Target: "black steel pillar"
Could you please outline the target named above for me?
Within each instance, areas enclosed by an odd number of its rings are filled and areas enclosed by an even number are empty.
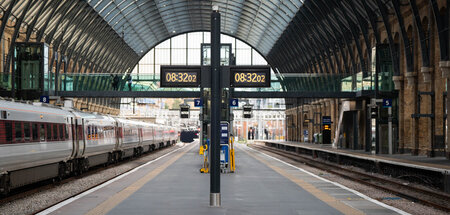
[[[213,11],[211,15],[211,129],[210,162],[210,206],[215,207],[220,207],[221,203],[220,190],[220,129],[221,107],[221,98],[220,73],[220,13],[218,12],[218,8],[213,7]]]

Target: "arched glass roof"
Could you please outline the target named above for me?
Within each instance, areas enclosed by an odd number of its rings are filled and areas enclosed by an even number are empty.
[[[263,55],[267,55],[275,43],[298,11],[302,4],[302,0],[272,0],[268,1],[252,0],[207,0],[157,0],[153,1],[145,0],[89,0],[87,1],[110,26],[116,31],[118,35],[122,35],[125,41],[137,54],[141,56],[160,42],[175,35],[188,32],[197,31],[210,31],[210,17],[212,9],[212,5],[218,5],[221,13],[221,32],[225,33],[245,41],[262,53]]]
[[[390,0],[202,0],[4,0],[0,1],[0,35],[4,41],[10,40],[7,50],[12,50],[16,42],[44,42],[50,45],[53,53],[49,62],[57,61],[56,66],[70,61],[68,71],[75,73],[123,73],[131,70],[148,51],[167,39],[190,32],[210,31],[210,18],[213,5],[217,5],[221,14],[221,33],[240,39],[262,54],[280,78],[284,88],[300,91],[305,89],[322,91],[327,90],[336,91],[351,75],[352,91],[357,80],[371,77],[369,69],[372,48],[379,44],[389,44],[392,53],[397,55],[396,43],[393,38],[398,33],[404,44],[409,44],[404,18],[401,11],[411,12],[416,18],[420,8],[427,7],[435,11],[444,6],[443,1],[430,0],[407,4]],[[448,28],[441,22],[440,15],[434,12],[435,22],[438,32],[445,32]],[[10,68],[11,54],[7,54],[4,60],[3,72],[8,72]],[[446,33],[439,33],[439,41],[446,42]],[[406,53],[413,54],[409,47],[405,46],[401,49]],[[429,57],[424,55],[423,61],[425,65],[429,64]],[[443,59],[448,58],[446,49],[442,49]],[[394,74],[400,74],[396,64]],[[392,63],[396,63],[396,57],[392,56]],[[419,27],[421,19],[415,19]],[[380,32],[388,29],[385,35]]]

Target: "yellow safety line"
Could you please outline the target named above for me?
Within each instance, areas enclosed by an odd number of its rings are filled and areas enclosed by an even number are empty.
[[[256,159],[290,180],[295,183],[302,188],[327,204],[332,207],[344,214],[364,214],[363,212],[356,209],[344,203],[329,195],[325,192],[317,188],[313,185],[295,176],[280,168],[270,164],[269,162],[251,153],[246,150],[243,150],[249,155]]]
[[[175,156],[166,162],[135,182],[121,191],[117,193],[99,205],[88,212],[87,215],[97,215],[106,214],[123,201],[129,197],[135,192],[143,187],[147,183],[153,179],[159,174],[176,161],[180,158],[187,152],[192,149],[195,144],[184,151]]]

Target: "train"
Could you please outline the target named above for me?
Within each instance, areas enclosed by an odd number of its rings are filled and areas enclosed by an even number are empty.
[[[72,108],[54,106],[38,102],[21,102],[5,100],[0,100],[0,194],[6,195],[13,189],[45,180],[60,179],[80,174],[95,166],[109,164],[174,144],[178,141],[179,136],[178,131],[175,127],[160,125],[138,121],[130,120],[112,116],[80,111]]]

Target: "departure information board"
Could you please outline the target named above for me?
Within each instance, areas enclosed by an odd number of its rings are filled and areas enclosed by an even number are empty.
[[[201,71],[200,67],[196,66],[188,67],[190,66],[161,66],[160,79],[160,86],[163,87],[199,87],[201,82],[200,75],[201,75]]]
[[[231,66],[230,69],[230,87],[270,87],[270,66],[239,66],[235,67]]]

